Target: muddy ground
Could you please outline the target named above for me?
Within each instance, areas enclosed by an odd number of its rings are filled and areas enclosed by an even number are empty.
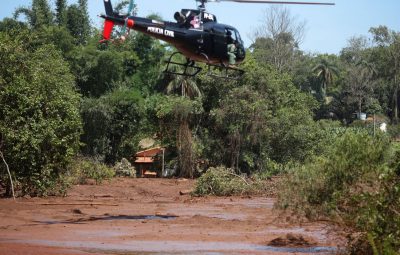
[[[120,178],[98,185],[81,185],[73,187],[68,193],[67,197],[33,198],[19,198],[16,203],[10,199],[0,199],[0,255],[85,254],[257,254],[335,254],[340,249],[341,239],[332,226],[322,223],[290,223],[294,220],[286,213],[273,209],[275,198],[271,195],[252,197],[216,197],[196,198],[186,194],[180,196],[180,191],[190,190],[194,184],[192,180],[146,179],[126,179]]]

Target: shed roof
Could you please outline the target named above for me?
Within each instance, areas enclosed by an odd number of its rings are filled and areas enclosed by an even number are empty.
[[[153,157],[158,154],[162,152],[165,149],[161,147],[154,147],[156,148],[152,148],[142,151],[140,151],[135,154],[137,158],[138,157]]]

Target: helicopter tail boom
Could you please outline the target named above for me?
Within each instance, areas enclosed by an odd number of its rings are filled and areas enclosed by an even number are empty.
[[[103,0],[104,2],[105,9],[106,13],[105,15],[101,15],[99,16],[105,19],[103,34],[103,40],[99,41],[101,42],[105,42],[111,39],[111,35],[115,25],[122,26],[126,26],[130,28],[134,27],[134,20],[130,19],[129,20],[127,16],[122,16],[114,11],[112,5],[111,0]]]

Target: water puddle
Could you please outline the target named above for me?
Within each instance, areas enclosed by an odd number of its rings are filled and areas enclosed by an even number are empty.
[[[299,248],[291,247],[280,247],[267,246],[263,247],[260,247],[256,249],[259,250],[272,252],[276,252],[293,253],[308,253],[306,254],[313,253],[332,253],[338,251],[337,247],[297,247]]]
[[[86,222],[101,221],[107,221],[128,220],[165,220],[174,219],[178,217],[179,216],[165,215],[105,215],[103,216],[94,216],[87,218],[83,218],[66,220],[62,221],[52,220],[47,220],[35,221],[35,223],[46,224],[46,225],[61,224],[82,224]]]
[[[296,248],[278,247],[254,245],[254,244],[223,242],[192,242],[170,241],[135,241],[112,243],[85,241],[57,241],[41,240],[17,241],[16,239],[15,243],[24,243],[37,244],[55,247],[62,247],[77,248],[81,250],[93,252],[105,252],[115,254],[189,254],[242,254],[254,252],[266,252],[266,254],[271,254],[275,253],[284,254],[293,254],[297,253],[312,254],[333,254],[339,250],[335,247],[314,247]]]
[[[163,220],[174,219],[178,217],[179,216],[165,215],[124,215],[112,216],[110,215],[108,216],[96,218],[93,219],[92,216],[90,219],[91,221],[100,220],[106,221],[111,220],[111,221],[120,220]]]

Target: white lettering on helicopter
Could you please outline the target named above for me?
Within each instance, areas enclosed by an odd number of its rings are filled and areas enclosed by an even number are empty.
[[[157,34],[164,35],[170,37],[174,37],[174,31],[166,30],[165,30],[161,28],[155,27],[148,27],[147,30],[149,32]]]
[[[214,21],[214,15],[208,13],[204,13],[204,19],[206,19]]]

